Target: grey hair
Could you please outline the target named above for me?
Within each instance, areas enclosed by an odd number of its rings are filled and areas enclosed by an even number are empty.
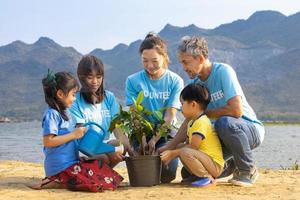
[[[185,53],[183,54],[188,54],[194,56],[194,57],[202,55],[204,58],[208,58],[208,46],[206,41],[204,38],[200,37],[192,36],[194,37],[187,36],[185,36],[181,38],[181,41],[177,49],[177,53],[180,54]]]

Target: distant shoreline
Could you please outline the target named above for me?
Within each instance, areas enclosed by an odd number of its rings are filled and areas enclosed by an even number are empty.
[[[300,121],[293,122],[285,121],[263,121],[263,123],[265,126],[276,125],[295,125],[299,126],[300,125]]]
[[[300,121],[262,121],[265,126],[276,125],[293,125],[300,126]],[[36,122],[41,120],[24,120],[16,119],[12,119],[5,117],[0,117],[0,124],[3,123],[3,124],[6,123],[14,123],[31,122]]]
[[[291,125],[300,126],[300,121],[262,121],[265,126],[287,125]],[[0,117],[0,124],[3,123],[17,123],[28,122],[32,122],[41,121],[36,119],[32,120],[24,120],[13,118],[4,117]]]

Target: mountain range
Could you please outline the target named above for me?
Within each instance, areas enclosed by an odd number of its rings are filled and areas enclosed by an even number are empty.
[[[300,117],[300,90],[300,12],[287,16],[275,11],[258,11],[245,20],[238,20],[231,23],[221,25],[213,29],[205,29],[192,25],[184,27],[179,27],[168,24],[158,33],[168,43],[168,50],[171,61],[169,68],[183,77],[187,82],[187,77],[176,57],[176,50],[178,43],[183,36],[190,35],[204,36],[207,40],[209,47],[209,57],[212,62],[222,62],[230,64],[236,71],[243,89],[250,104],[256,112],[260,119],[269,120],[299,121]],[[70,71],[75,74],[78,62],[83,55],[71,47],[63,47],[47,37],[42,37],[32,44],[27,44],[21,41],[15,41],[7,45],[0,47],[0,100],[1,104],[0,111],[0,116],[14,119],[25,120],[40,119],[45,106],[41,82],[49,67],[55,71]],[[124,97],[125,80],[128,75],[143,69],[138,51],[139,46],[143,40],[137,40],[128,45],[122,43],[109,50],[95,49],[89,53],[98,57],[105,63],[105,86],[115,94],[120,102],[123,103]]]

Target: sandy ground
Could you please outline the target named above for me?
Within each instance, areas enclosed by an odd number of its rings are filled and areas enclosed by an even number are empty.
[[[106,191],[102,193],[74,192],[62,189],[32,190],[26,186],[38,181],[43,175],[43,168],[41,164],[20,162],[16,161],[0,161],[0,200],[23,199],[41,199],[45,200],[52,199],[60,200],[69,199],[100,199],[102,200],[125,199],[129,200],[134,199],[170,199],[174,200],[181,199],[212,199],[216,200],[220,199],[233,200],[274,199],[278,200],[282,199],[289,200],[300,200],[300,171],[276,170],[260,170],[260,176],[256,184],[250,188],[239,187],[228,184],[225,179],[219,180],[216,187],[206,188],[207,189],[195,188],[180,184],[181,177],[178,175],[176,180],[170,184],[166,184],[152,187],[130,187],[129,184],[126,168],[116,168],[117,171],[122,174],[125,179],[122,184],[122,186],[115,191]]]

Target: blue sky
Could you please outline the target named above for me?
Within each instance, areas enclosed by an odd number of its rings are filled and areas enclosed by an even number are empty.
[[[213,28],[225,23],[228,23],[238,19],[246,19],[257,10],[276,10],[288,16],[296,13],[300,11],[300,1],[294,0],[251,0],[247,1],[239,0],[152,0],[0,0],[0,46],[5,45],[16,40],[21,40],[27,43],[33,43],[41,36],[47,36],[63,46],[72,46],[82,53],[85,54],[96,48],[109,49],[119,43],[129,44],[137,39],[141,39],[150,31],[154,31],[158,32],[168,23],[177,26],[183,27],[192,24],[202,28]]]

